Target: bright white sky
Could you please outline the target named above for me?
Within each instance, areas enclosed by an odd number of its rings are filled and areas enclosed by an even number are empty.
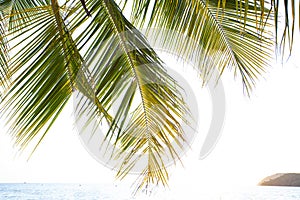
[[[207,88],[201,88],[199,79],[195,77],[194,73],[183,70],[187,78],[190,82],[199,101],[200,124],[199,135],[193,144],[192,148],[183,159],[184,167],[178,165],[170,170],[170,188],[174,191],[179,190],[192,193],[198,191],[200,187],[207,189],[225,186],[229,187],[246,186],[256,185],[263,177],[280,172],[300,172],[299,146],[300,136],[300,64],[297,57],[299,50],[295,49],[293,58],[283,66],[274,64],[257,84],[256,88],[250,98],[243,95],[242,87],[233,78],[232,73],[225,73],[222,80],[225,88],[226,100],[226,118],[220,141],[212,153],[204,160],[198,159],[201,146],[210,123],[211,111],[211,104]],[[12,148],[11,138],[2,131],[0,135],[0,182],[76,182],[113,183],[115,172],[102,166],[92,158],[81,144],[73,125],[72,110],[72,101],[70,103],[29,162],[26,161],[28,155],[16,156],[16,149]],[[300,47],[298,36],[295,47]],[[125,180],[131,183],[132,177]],[[172,63],[166,63],[171,65],[176,62],[174,58]]]

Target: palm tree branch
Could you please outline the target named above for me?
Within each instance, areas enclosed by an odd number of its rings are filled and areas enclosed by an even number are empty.
[[[249,94],[255,82],[256,77],[264,71],[264,68],[268,66],[272,47],[269,33],[265,31],[265,26],[268,27],[269,23],[261,21],[269,16],[269,10],[265,8],[258,8],[250,2],[242,3],[242,1],[227,1],[221,5],[218,0],[212,1],[197,0],[191,1],[183,1],[171,3],[167,1],[155,1],[153,7],[142,6],[148,4],[152,0],[143,0],[144,4],[140,2],[135,4],[140,4],[140,8],[133,9],[133,20],[139,27],[145,23],[144,17],[147,8],[152,10],[150,13],[151,17],[146,25],[149,30],[155,28],[166,30],[146,34],[156,42],[158,37],[161,46],[175,51],[189,61],[191,56],[199,58],[193,62],[197,63],[200,75],[206,83],[209,80],[213,72],[217,69],[221,75],[226,67],[234,67],[240,74],[244,85]],[[257,12],[261,12],[260,17],[260,24],[265,24],[257,27]],[[253,61],[258,60],[257,65],[253,65],[245,61],[250,58]],[[251,47],[246,51],[238,45],[240,43]],[[186,43],[183,37],[187,37],[191,40]],[[263,58],[258,55],[257,50],[265,56]],[[179,33],[179,38],[175,35]],[[145,9],[143,13],[141,9]]]
[[[148,127],[148,124],[149,122],[147,109],[145,105],[146,105],[146,100],[144,92],[142,86],[143,85],[140,79],[140,74],[139,76],[137,66],[135,66],[132,56],[131,58],[130,50],[127,47],[126,40],[122,34],[123,31],[124,33],[124,29],[121,29],[116,22],[117,19],[114,17],[117,16],[113,9],[111,7],[109,0],[103,0],[103,4],[106,9],[107,13],[109,16],[113,25],[124,53],[125,56],[126,54],[126,60],[131,68],[133,73],[136,78],[139,91],[139,93],[141,96],[142,104],[144,112],[144,116],[146,123],[146,127]],[[151,135],[149,130],[146,132]],[[146,136],[149,137],[149,136],[150,135]]]
[[[9,63],[8,44],[6,34],[6,20],[5,20],[3,15],[0,13],[0,53],[0,83],[2,87],[6,88],[8,84],[9,76],[10,78],[8,64]]]
[[[77,48],[73,41],[73,40],[66,27],[63,19],[60,13],[61,10],[58,4],[57,0],[51,0],[52,9],[54,13],[56,21],[59,34],[60,35],[64,51],[67,56],[66,60],[70,63],[66,65],[68,74],[70,81],[71,86],[73,90],[77,89],[90,99],[93,100],[95,104],[98,108],[101,114],[103,114],[108,123],[111,123],[113,119],[104,108],[98,98],[96,98],[94,93],[88,81],[83,74],[84,72],[82,68],[84,68],[85,72],[90,73],[85,65]],[[75,59],[77,63],[74,70],[71,67],[70,62],[74,62]],[[68,51],[74,51],[73,54],[69,54]],[[83,9],[86,11],[85,3]],[[68,49],[68,46],[70,46],[73,48]]]
[[[75,40],[83,53],[85,54],[84,58],[92,73],[97,96],[108,111],[112,112],[114,119],[113,125],[110,126],[106,134],[106,139],[114,142],[115,148],[112,154],[112,158],[122,160],[117,177],[121,178],[127,175],[138,163],[142,163],[147,173],[143,174],[143,178],[140,183],[141,187],[145,182],[160,183],[166,184],[167,174],[163,160],[158,158],[163,155],[166,156],[168,151],[173,159],[177,154],[174,145],[180,145],[184,141],[183,132],[181,125],[177,120],[180,119],[186,122],[185,115],[188,109],[183,101],[176,82],[166,72],[161,61],[144,37],[124,16],[114,1],[107,0],[103,1],[90,0],[85,2],[92,15],[92,19],[88,21],[84,12],[68,15],[72,32],[78,36]],[[88,118],[97,118],[97,112],[91,112],[92,108],[88,105],[84,105],[79,110],[88,112]],[[136,97],[140,100],[137,107],[133,102]],[[148,159],[144,163],[136,157],[142,157]],[[160,148],[155,145],[165,145],[167,148]],[[79,113],[80,117],[85,113]],[[82,26],[88,28],[80,29]],[[170,144],[173,140],[175,144]],[[140,156],[138,152],[143,152]],[[76,8],[81,5],[79,3]]]
[[[13,24],[20,24],[9,29],[10,33],[11,42],[17,44],[10,49],[13,53],[11,65],[13,76],[13,80],[3,102],[4,113],[7,117],[7,122],[11,127],[10,131],[16,138],[16,144],[21,146],[22,151],[33,140],[38,139],[38,132],[44,132],[36,144],[38,145],[44,137],[63,108],[70,97],[74,89],[72,85],[75,81],[75,77],[78,71],[81,73],[82,60],[71,37],[68,33],[64,24],[61,19],[57,5],[54,1],[51,5],[32,8],[26,14],[26,10],[19,11],[28,15],[32,19],[30,23],[10,15],[15,20],[22,21]],[[84,92],[91,91],[87,89],[86,84],[87,80],[76,81],[76,88]],[[95,93],[85,93],[85,95],[91,99],[95,100]],[[101,103],[95,103],[104,114],[106,112],[101,109]],[[21,51],[13,50],[22,47]],[[24,34],[30,35],[24,38]],[[111,120],[107,114],[107,119]],[[14,14],[19,16],[19,13]],[[21,42],[14,42],[19,40]]]
[[[66,55],[68,55],[67,52],[68,50],[66,44],[64,40],[65,40],[65,36],[69,34],[67,33],[66,33],[64,29],[63,20],[60,14],[60,9],[57,0],[51,0],[51,4],[52,8],[56,21],[57,26],[59,34],[59,35],[61,39],[64,51],[65,53],[66,51]],[[73,85],[73,83],[74,79],[72,75],[73,73],[71,68],[70,70],[70,66],[67,65],[67,70],[70,81],[71,79],[70,84],[72,89],[75,89]],[[67,58],[68,61],[70,58]],[[68,56],[70,57],[70,55]]]

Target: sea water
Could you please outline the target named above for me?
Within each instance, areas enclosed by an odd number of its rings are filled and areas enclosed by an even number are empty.
[[[113,185],[80,184],[27,184],[23,183],[21,184],[0,184],[0,199],[3,200],[73,200],[130,200],[134,199],[139,200],[139,199],[160,200],[180,200],[184,199],[195,200],[265,200],[300,200],[300,188],[292,187],[259,187],[247,188],[235,191],[228,191],[217,194],[212,193],[203,195],[202,193],[192,195],[183,192],[179,195],[171,191],[163,192],[157,192],[153,194],[147,194],[132,196],[131,189],[129,188],[123,188]]]

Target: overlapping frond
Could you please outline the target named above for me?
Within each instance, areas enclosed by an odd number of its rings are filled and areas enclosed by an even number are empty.
[[[8,61],[9,60],[8,51],[8,45],[6,35],[6,21],[4,20],[4,16],[1,12],[0,14],[0,53],[0,86],[4,88],[7,87],[7,83],[9,78]]]
[[[135,23],[141,26],[145,24],[149,30],[147,35],[164,48],[170,48],[188,60],[193,59],[193,62],[197,64],[200,70],[200,74],[204,81],[208,81],[215,70],[221,74],[226,67],[233,67],[240,75],[246,89],[249,93],[255,83],[255,79],[262,73],[268,64],[273,46],[272,47],[271,35],[265,31],[265,27],[270,25],[264,21],[269,15],[269,10],[260,7],[250,1],[224,1],[212,0],[208,1],[202,0],[197,0],[189,1],[185,0],[179,1],[157,1],[145,0],[143,1],[135,1],[136,9],[133,10],[132,18]],[[151,14],[149,20],[145,20],[145,16],[147,12]],[[150,28],[160,29],[156,31]]]
[[[279,53],[281,53],[283,57],[287,51],[290,55],[291,54],[293,49],[295,36],[295,32],[299,34],[300,28],[300,1],[294,0],[286,0],[282,1],[278,0],[271,0],[271,4],[274,11],[275,27],[275,36],[276,34],[275,40]],[[299,26],[297,32],[296,21],[297,17],[299,21]],[[298,13],[296,13],[297,8],[297,1],[298,3]],[[283,12],[281,11],[284,10]],[[280,30],[283,29],[282,31]]]
[[[24,149],[30,141],[36,138],[42,138],[60,113],[70,96],[72,91],[70,85],[70,81],[67,75],[65,53],[63,49],[63,43],[59,35],[58,29],[52,9],[50,4],[49,6],[32,8],[28,13],[24,10],[17,11],[30,17],[30,21],[23,21],[23,19],[16,18],[12,15],[13,21],[10,22],[15,25],[11,28],[11,43],[16,44],[11,51],[15,53],[12,58],[10,67],[12,72],[12,81],[10,89],[6,95],[3,108],[10,127],[11,132],[16,139],[16,143]],[[16,17],[20,14],[16,12]],[[23,23],[27,23],[25,27]],[[13,32],[21,32],[16,34]]]
[[[81,50],[86,53],[85,59],[90,72],[92,72],[91,84],[95,89],[96,96],[113,117],[113,121],[106,135],[107,140],[111,140],[116,146],[112,157],[121,160],[117,177],[122,178],[138,165],[143,165],[143,171],[139,189],[150,183],[158,183],[167,184],[168,175],[166,169],[164,157],[169,156],[169,160],[178,159],[177,153],[175,146],[183,144],[184,139],[180,121],[186,121],[185,116],[188,112],[180,94],[178,85],[166,72],[161,61],[141,33],[132,26],[124,17],[115,2],[111,0],[98,1],[90,0],[85,3],[94,18],[87,20],[83,11],[69,16],[71,27],[76,28],[85,24],[87,28],[76,33],[80,36],[76,39]],[[97,117],[91,103],[82,105],[78,110],[78,116],[82,116],[81,112],[88,111],[90,118]]]
[[[5,5],[10,5],[8,16],[9,20],[9,27],[11,30],[18,27],[22,26],[26,26],[31,23],[30,22],[31,20],[35,18],[34,14],[37,14],[35,10],[38,8],[43,9],[41,8],[46,7],[51,4],[49,4],[50,0],[31,0],[33,1],[25,0],[7,0]]]
[[[6,15],[7,13],[8,15],[11,9],[12,1],[8,0],[0,0],[0,12],[2,16]]]
[[[7,121],[10,127],[11,134],[15,137],[16,143],[23,149],[33,140],[37,140],[38,145],[49,129],[64,107],[70,97],[75,86],[73,84],[77,72],[81,67],[82,61],[74,43],[61,17],[61,12],[56,1],[51,4],[38,6],[31,1],[26,2],[22,0],[22,4],[13,6],[19,10],[9,15],[11,25],[8,31],[11,44],[14,44],[11,49],[12,56],[10,65],[10,69],[12,74],[12,81],[9,89],[2,104]],[[30,5],[33,3],[32,7],[22,10],[20,5]],[[23,14],[27,20],[20,18]]]

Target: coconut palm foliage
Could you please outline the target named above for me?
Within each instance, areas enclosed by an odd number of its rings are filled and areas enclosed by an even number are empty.
[[[8,70],[8,46],[7,41],[5,36],[5,32],[7,25],[7,21],[3,20],[1,20],[0,23],[0,84],[5,87],[7,86],[6,81],[7,83],[7,78],[9,77]],[[6,3],[0,1],[0,8],[2,8],[0,13],[0,17],[3,19],[5,14],[7,13],[9,5]]]
[[[276,43],[283,52],[287,42],[291,51],[292,46],[293,34],[295,30],[295,6],[296,0],[284,1],[286,6],[285,26],[280,44],[278,41],[279,36],[278,34],[279,6],[279,1],[251,1],[221,0],[207,1],[203,0],[181,1],[174,1],[136,0],[133,4],[131,19],[138,27],[142,27],[151,30],[146,34],[155,40],[160,37],[160,47],[174,50],[180,55],[190,61],[190,55],[194,55],[193,63],[198,63],[197,66],[204,81],[209,80],[211,73],[217,68],[221,73],[228,65],[234,69],[235,74],[239,73],[248,95],[250,93],[258,77],[268,65],[270,57],[270,51],[273,51],[270,30],[271,26],[275,24]],[[183,40],[182,35],[191,38],[192,42]],[[292,12],[292,17],[287,14],[290,9]],[[170,30],[172,31],[161,31],[161,29]],[[152,30],[159,28],[158,32]],[[292,18],[292,23],[288,22]]]
[[[82,95],[76,111],[79,117],[88,112],[87,127],[93,118],[97,118],[99,123],[107,123],[108,127],[105,138],[113,143],[117,150],[112,152],[111,159],[118,159],[120,163],[117,177],[123,178],[144,158],[138,190],[152,183],[167,185],[168,175],[164,161],[165,156],[169,155],[169,159],[175,160],[179,157],[176,145],[181,147],[186,139],[180,122],[188,123],[189,110],[182,97],[180,86],[168,74],[162,61],[149,44],[146,38],[137,28],[146,27],[148,36],[158,42],[165,48],[172,48],[180,55],[188,59],[192,56],[196,61],[200,75],[206,83],[216,70],[219,76],[227,68],[233,68],[236,74],[240,74],[246,91],[250,92],[257,78],[268,66],[273,48],[271,29],[274,25],[278,39],[279,22],[278,5],[279,1],[249,0],[242,1],[228,0],[191,0],[171,1],[137,0],[116,2],[112,0],[68,0],[64,1],[50,0],[1,0],[0,47],[1,82],[5,90],[2,101],[2,116],[10,128],[10,132],[19,147],[23,150],[31,143],[39,145],[75,91]],[[285,14],[286,21],[281,42],[276,42],[283,47],[287,44],[291,50],[293,34],[296,30],[294,21],[296,17],[296,0],[284,1],[287,13],[291,10],[291,15]],[[132,10],[131,19],[126,18],[120,8],[128,7]],[[191,39],[187,41],[176,36],[175,32]],[[153,28],[169,31],[152,32]],[[137,106],[134,99],[139,99]]]
[[[0,64],[1,68],[0,73],[0,79],[1,85],[2,85],[6,84],[4,82],[6,78],[5,78],[7,75],[7,70],[8,64],[7,66],[8,59],[6,42],[5,39],[7,38],[3,37],[0,37]],[[1,35],[3,35],[5,28],[4,24],[0,24],[0,31]]]
[[[108,139],[112,133],[117,135],[114,142],[122,147],[116,156],[124,159],[118,176],[125,176],[131,167],[138,161],[134,156],[138,150],[149,158],[143,171],[144,178],[142,183],[148,183],[155,180],[161,182],[165,185],[167,181],[167,172],[160,157],[168,151],[174,160],[177,153],[170,143],[172,139],[180,143],[183,139],[183,133],[179,121],[188,111],[179,92],[176,82],[166,73],[160,60],[148,44],[145,38],[124,17],[114,1],[86,1],[87,8],[93,16],[91,20],[87,18],[86,10],[82,9],[80,2],[71,9],[66,5],[60,7],[57,1],[16,1],[12,8],[9,25],[8,35],[12,48],[12,55],[10,67],[12,83],[5,96],[3,106],[5,115],[11,128],[11,133],[22,149],[28,146],[29,142],[37,138],[37,144],[41,141],[70,98],[73,91],[78,90],[89,100],[79,111],[80,112],[90,108],[91,118],[100,115],[106,120],[111,127],[107,134]],[[125,94],[115,116],[110,115],[110,109],[120,96],[123,90]],[[129,112],[135,95],[139,95],[141,100],[140,104],[133,112],[132,118],[128,119]],[[93,69],[88,68],[85,63],[96,63]],[[76,33],[78,37],[73,38],[71,33]],[[93,78],[95,83],[88,84]],[[83,25],[88,27],[80,30]],[[86,51],[80,55],[80,50]]]

